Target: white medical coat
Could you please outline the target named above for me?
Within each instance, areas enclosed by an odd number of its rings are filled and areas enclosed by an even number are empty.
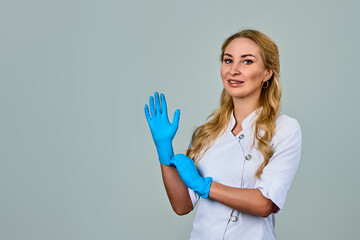
[[[228,126],[224,134],[216,139],[214,143],[205,153],[197,165],[199,173],[202,177],[212,177],[214,181],[231,187],[254,188],[258,188],[265,197],[273,201],[281,211],[283,207],[287,194],[299,164],[301,152],[301,129],[299,123],[295,119],[280,113],[276,121],[276,131],[271,141],[274,151],[274,153],[267,166],[264,168],[260,179],[255,178],[255,173],[263,161],[263,155],[254,147],[252,147],[254,136],[254,128],[252,125],[262,108],[258,108],[243,120],[242,125],[242,131],[235,136],[231,132],[235,124],[235,119],[232,112]],[[274,230],[275,224],[275,216],[272,214],[265,218],[237,211],[219,202],[213,200],[209,198],[205,199],[201,198],[193,191],[189,188],[189,193],[194,207],[199,203],[190,238],[192,240],[218,240],[222,239],[251,240],[271,240],[276,239]]]

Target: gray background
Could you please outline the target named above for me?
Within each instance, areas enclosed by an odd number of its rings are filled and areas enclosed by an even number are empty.
[[[357,227],[359,213],[359,149],[358,106],[360,38],[358,10],[360,6],[356,1],[134,1],[84,1],[17,0],[0,2],[0,147],[0,240],[34,239],[189,239],[194,213],[179,217],[172,211],[163,186],[155,148],[142,110],[150,95],[157,91],[166,93],[171,118],[177,108],[181,109],[180,125],[174,144],[176,153],[185,152],[193,130],[217,107],[222,88],[219,57],[221,44],[230,34],[245,28],[255,28],[270,36],[279,46],[281,60],[282,112],[295,118],[300,122],[303,132],[303,152],[300,167],[289,193],[283,212],[277,216],[276,231],[279,239],[355,239],[360,237]]]

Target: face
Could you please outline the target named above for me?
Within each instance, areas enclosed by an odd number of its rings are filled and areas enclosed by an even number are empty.
[[[271,70],[265,68],[261,55],[261,49],[255,42],[247,38],[236,38],[229,43],[224,52],[224,55],[221,67],[221,75],[224,87],[228,94],[235,98],[251,98],[259,100],[262,88],[262,84],[270,78],[272,74]]]

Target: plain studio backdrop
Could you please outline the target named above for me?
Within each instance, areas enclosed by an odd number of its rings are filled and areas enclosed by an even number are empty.
[[[276,233],[279,240],[327,239],[359,239],[360,235],[358,230],[360,166],[359,159],[359,58],[360,54],[359,1],[205,1],[92,1],[84,0],[52,1],[46,0],[20,1],[1,0],[0,5],[0,147],[0,239],[4,240],[153,239],[189,239],[194,213],[179,217],[172,211],[163,186],[155,147],[144,114],[144,106],[155,90],[166,95],[171,120],[176,109],[181,109],[180,126],[174,141],[175,153],[184,153],[194,130],[218,106],[222,87],[219,56],[221,44],[230,35],[247,27],[262,31],[275,41],[279,47],[281,64],[282,112],[297,119],[301,124],[303,136],[302,159],[283,210],[276,218]]]

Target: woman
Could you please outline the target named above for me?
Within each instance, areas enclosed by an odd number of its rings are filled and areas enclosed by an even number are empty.
[[[297,170],[301,153],[301,128],[296,120],[279,112],[281,93],[279,82],[279,55],[277,46],[270,38],[258,31],[247,29],[230,36],[222,45],[221,62],[221,76],[224,87],[220,101],[220,107],[209,116],[207,121],[195,130],[186,155],[173,153],[172,142],[178,127],[180,110],[175,111],[172,125],[168,120],[165,98],[162,93],[160,102],[159,95],[155,92],[155,106],[153,96],[150,97],[150,112],[146,104],[145,112],[159,156],[164,184],[171,204],[175,212],[180,215],[189,213],[199,203],[190,239],[275,239],[274,227],[275,223],[274,214],[280,212],[283,207],[289,188]]]

